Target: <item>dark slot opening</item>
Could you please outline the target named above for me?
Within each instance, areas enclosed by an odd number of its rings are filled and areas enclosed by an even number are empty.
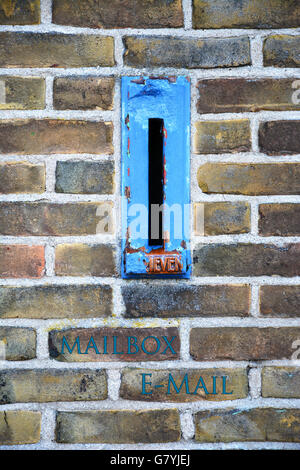
[[[163,119],[155,118],[151,118],[149,121],[149,129],[148,134],[149,140],[148,144],[149,160],[148,186],[149,188],[148,227],[148,242],[150,246],[157,245],[163,246],[163,216],[162,211],[154,210],[150,211],[153,205],[159,205],[162,209],[163,201],[163,150],[164,134],[163,136],[164,123]]]

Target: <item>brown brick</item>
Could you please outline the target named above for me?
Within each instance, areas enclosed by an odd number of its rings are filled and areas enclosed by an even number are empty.
[[[0,327],[0,339],[1,343],[5,345],[5,351],[0,351],[5,354],[5,360],[10,361],[21,361],[34,359],[36,356],[36,333],[34,329],[30,328],[2,327]]]
[[[0,67],[29,67],[27,68],[59,67],[63,68],[70,67],[88,67],[111,66],[115,65],[114,54],[114,41],[113,37],[77,34],[47,33],[25,32],[0,32]]]
[[[300,121],[274,121],[272,122],[267,122],[260,124],[259,133],[259,145],[261,151],[269,155],[296,154],[300,154],[300,139],[299,135],[300,131]]]
[[[248,381],[246,369],[170,369],[164,370],[142,369],[123,369],[121,381],[120,397],[129,400],[167,402],[219,401],[246,398],[248,394]],[[175,388],[174,383],[177,386],[178,393]]]
[[[0,194],[23,193],[41,193],[45,191],[45,168],[44,164],[33,164],[25,162],[5,162],[0,164]]]
[[[44,246],[11,245],[0,245],[0,278],[39,278],[43,276],[45,267]]]
[[[107,276],[113,276],[117,275],[115,253],[115,248],[109,245],[100,244],[94,245],[89,245],[78,243],[74,244],[64,244],[56,246],[55,255],[55,271],[56,275],[65,276],[94,276],[98,277]]]
[[[85,153],[98,154],[113,153],[112,140],[112,123],[106,122],[56,120],[50,119],[41,120],[29,119],[23,120],[4,120],[0,121],[0,153],[7,154],[54,154],[58,153],[71,154]]]
[[[300,442],[300,409],[295,409],[256,408],[247,410],[243,409],[225,409],[206,411],[200,411],[195,415],[196,427],[196,431],[195,440],[199,442],[244,442],[248,441],[267,442]]]
[[[49,285],[26,287],[0,286],[0,301],[1,305],[0,318],[30,318],[39,319],[62,318],[90,318],[107,317],[112,314],[112,290],[110,286],[92,285],[58,285]]]
[[[240,361],[247,361],[252,360],[256,361],[267,360],[277,360],[290,359],[294,351],[293,346],[293,342],[300,338],[300,328],[257,328],[253,327],[249,328],[222,327],[224,328],[195,328],[191,330],[190,341],[190,352],[194,360],[199,361],[233,360]]]
[[[251,228],[251,212],[249,203],[239,202],[214,202],[210,203],[194,203],[194,229],[195,235],[206,236],[210,236],[228,234],[249,233]]]
[[[97,162],[77,161],[79,162],[68,161],[63,162],[57,162],[56,171],[56,182],[55,191],[61,193],[84,194],[112,194],[114,191],[114,163],[110,161]]]
[[[194,263],[193,272],[195,276],[276,276],[291,277],[300,275],[300,244],[287,244],[281,247],[271,244],[254,244],[240,243],[238,244],[221,244],[197,245],[194,251]]]
[[[60,110],[75,110],[79,109],[88,110],[113,110],[114,79],[107,77],[93,77],[89,76],[85,77],[75,77],[59,77],[54,79],[54,108]]]
[[[107,398],[107,388],[106,373],[101,370],[89,370],[81,369],[77,370],[63,369],[22,370],[4,370],[0,371],[0,380],[1,384],[0,395],[0,404],[37,402],[40,403],[46,402],[69,401],[81,401],[102,400]]]
[[[139,68],[142,67],[160,67],[183,68],[191,69],[200,68],[235,67],[249,65],[251,62],[249,40],[247,37],[224,38],[213,38],[201,39],[159,36],[127,36],[123,39],[126,50],[124,56],[124,61],[125,65]]]
[[[20,110],[41,109],[45,109],[45,81],[43,78],[23,77],[16,77],[0,76],[0,110]]]
[[[126,311],[125,316],[130,318],[149,317],[172,317],[223,316],[239,316],[243,317],[248,316],[250,305],[250,291],[249,286],[243,285],[226,285],[186,286],[164,285],[160,286],[148,284],[130,284],[122,287],[122,293],[125,304]]]
[[[53,7],[53,22],[57,24],[97,28],[159,28],[170,27],[174,28],[183,26],[183,14],[181,0],[126,0],[121,2],[118,0],[112,0],[108,3],[107,0],[54,0]]]
[[[147,361],[155,361],[174,360],[179,359],[180,353],[180,344],[179,333],[176,328],[140,328],[98,328],[55,330],[51,331],[49,335],[49,347],[51,359],[52,358],[62,362],[104,362],[111,361],[115,362],[124,361],[132,362]],[[130,337],[136,337],[136,348]],[[74,349],[72,353],[69,353],[65,340],[69,346],[70,350]],[[105,350],[105,337],[107,337],[107,347]],[[145,350],[142,350],[142,343]],[[167,346],[169,341],[170,347]]]
[[[259,234],[265,236],[296,236],[300,235],[300,204],[290,204],[261,204],[259,207]]]
[[[239,28],[255,28],[259,29],[276,28],[288,28],[300,26],[300,6],[297,1],[293,0],[265,0],[229,0],[193,0],[193,28],[200,29]]]
[[[294,79],[245,79],[241,78],[227,79],[220,79],[200,80],[198,83],[199,97],[197,104],[197,110],[199,114],[212,113],[224,113],[257,112],[263,110],[279,111],[300,110],[300,105],[299,99],[295,100],[299,95],[297,89],[299,88],[298,81]]]
[[[300,43],[300,36],[278,35],[274,35],[266,38],[263,45],[264,63],[265,66],[285,67],[289,67],[296,68],[300,66],[299,54],[298,54]]]
[[[255,195],[295,195],[300,194],[300,164],[294,163],[249,164],[227,163],[207,163],[200,166],[197,173],[199,187],[204,193],[213,194],[213,193]]]
[[[23,236],[44,236],[91,235],[102,233],[111,233],[112,229],[111,218],[112,220],[112,203],[108,202],[96,203],[58,203],[4,202],[0,204],[0,233],[4,235]]]
[[[137,411],[125,410],[116,410],[72,412],[58,412],[56,426],[56,441],[60,443],[108,443],[112,444],[131,443],[158,443],[180,441],[180,422],[178,410],[173,409],[161,410],[141,410]]]
[[[196,130],[195,139],[194,141],[195,153],[200,154],[209,154],[228,153],[245,152],[251,150],[251,141],[250,122],[246,119],[241,120],[232,121],[204,121],[195,123]]]
[[[41,413],[34,411],[23,411],[20,410],[16,411],[0,411],[0,445],[8,445],[31,444],[37,443],[40,439],[41,423]]]
[[[262,370],[262,397],[287,398],[300,398],[300,368],[294,367],[264,367]]]
[[[294,285],[265,285],[260,287],[260,308],[261,314],[266,316],[295,317],[300,317],[300,311],[299,307],[300,303],[300,286]]]
[[[40,24],[40,0],[0,0],[0,24],[9,25],[17,25],[36,24]]]

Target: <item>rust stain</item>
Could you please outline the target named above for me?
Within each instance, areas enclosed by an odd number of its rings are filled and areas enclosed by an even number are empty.
[[[127,199],[128,203],[130,203],[131,195],[131,190],[130,186],[126,186],[125,189],[125,196]]]

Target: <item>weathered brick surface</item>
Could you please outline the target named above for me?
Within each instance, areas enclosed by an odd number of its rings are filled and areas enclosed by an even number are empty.
[[[0,411],[0,445],[8,445],[31,444],[38,443],[40,439],[41,423],[42,414],[40,412],[32,411],[23,411],[20,410],[16,411]]]
[[[56,441],[60,443],[113,443],[117,444],[126,443],[156,443],[171,442],[180,440],[180,423],[178,410],[172,409],[166,410],[133,411],[125,410],[86,411],[80,412],[57,412],[56,435]]]
[[[0,318],[34,318],[38,319],[61,318],[91,318],[106,317],[112,314],[112,290],[110,286],[88,285],[53,285],[26,287],[0,286]]]
[[[96,203],[56,203],[4,202],[0,204],[0,233],[4,235],[40,236],[47,235],[52,236],[81,235],[85,235],[101,233],[111,233],[111,221],[112,203],[108,202]]]
[[[125,399],[134,400],[168,402],[220,401],[246,398],[248,394],[248,382],[246,369],[179,369],[158,370],[148,369],[126,369],[122,371],[121,382],[120,397]],[[142,374],[147,374],[143,379]],[[163,384],[163,387],[155,387]],[[178,389],[175,389],[174,383]]]
[[[194,145],[196,154],[211,154],[226,153],[245,152],[251,150],[251,141],[250,124],[248,120],[244,119],[245,120],[229,121],[202,121],[195,123],[196,131]]]
[[[44,246],[12,245],[0,245],[0,278],[39,278],[44,275],[45,263]]]
[[[259,234],[265,236],[296,236],[300,235],[300,204],[261,204],[259,207]]]
[[[193,272],[195,276],[276,276],[291,277],[300,275],[300,244],[287,244],[281,247],[271,244],[257,244],[238,243],[234,244],[221,244],[199,245],[195,247],[194,254],[194,265]]]
[[[239,202],[214,202],[210,203],[198,203],[194,204],[194,229],[195,235],[203,236],[204,235],[210,236],[228,234],[249,233],[251,226],[251,212],[249,203]]]
[[[251,62],[249,41],[248,37],[195,39],[159,36],[127,36],[123,39],[125,47],[124,64],[138,68],[143,67],[172,67],[193,69],[200,68],[235,67],[249,65]]]
[[[273,121],[271,122],[267,122],[260,124],[259,133],[259,143],[261,151],[269,155],[300,154],[300,139],[299,135],[300,131],[300,121]]]
[[[277,163],[265,164],[253,163],[249,164],[235,163],[207,163],[199,167],[197,175],[199,188],[205,193],[211,194],[215,193],[253,195],[295,195],[300,194],[300,165],[296,163]]]
[[[287,28],[300,26],[300,6],[296,0],[277,0],[270,2],[270,0],[239,0],[237,3],[236,0],[193,0],[193,27],[200,29],[229,28],[255,28],[259,29],[272,28]]]
[[[17,120],[5,120],[0,121],[0,153],[25,155],[28,154],[54,154],[58,153],[71,154],[85,153],[98,154],[113,153],[112,140],[112,124],[108,122],[103,122],[47,119],[43,120],[28,119],[24,120],[19,119]]]
[[[0,105],[0,110],[4,109],[11,110],[18,110],[41,109],[45,109],[45,80],[41,78],[28,77],[15,77],[1,76],[0,79],[1,94]]]
[[[27,67],[32,68],[55,67],[88,67],[111,66],[115,65],[114,54],[114,38],[105,36],[66,34],[57,33],[9,32],[0,32],[0,67]]]
[[[291,317],[300,317],[300,311],[299,307],[300,303],[300,286],[294,285],[265,285],[260,287],[260,311],[262,315],[268,316]]]
[[[54,369],[36,369],[24,370],[6,370],[0,372],[0,380],[1,384],[0,395],[0,404],[36,402],[79,401],[102,400],[107,398],[107,386],[106,373],[101,370],[88,370],[82,369],[78,370]]]
[[[107,276],[114,276],[117,274],[115,248],[109,245],[100,244],[94,245],[78,244],[64,244],[56,246],[55,255],[55,271],[56,275],[65,276],[94,276],[98,277]]]
[[[264,62],[264,66],[287,67],[299,67],[300,63],[299,54],[300,36],[278,35],[274,35],[266,38],[264,42],[263,48]]]
[[[53,22],[57,24],[99,28],[159,28],[170,27],[174,28],[183,26],[183,17],[182,4],[181,0],[126,0],[121,2],[118,0],[112,0],[108,2],[104,0],[54,0],[53,7]]]
[[[40,0],[1,0],[0,5],[0,25],[17,25],[36,24],[40,23]]]
[[[65,162],[57,162],[56,171],[56,184],[55,191],[61,193],[86,194],[112,194],[114,191],[114,163],[110,161],[98,162],[77,162],[67,161]]]
[[[300,368],[294,367],[264,367],[262,370],[262,397],[285,398],[300,398]]]
[[[279,111],[300,110],[300,103],[296,96],[294,87],[298,84],[295,79],[245,79],[241,78],[225,79],[219,79],[201,80],[198,82],[199,98],[197,104],[197,110],[199,114],[212,113],[224,113],[257,112],[263,110]]]
[[[36,357],[36,333],[34,329],[30,328],[4,327],[0,327],[0,341],[5,344],[5,360],[12,361],[23,361],[33,359]]]
[[[42,164],[32,164],[24,162],[5,162],[0,164],[0,194],[21,193],[41,193],[45,191],[45,166]]]
[[[107,77],[93,77],[89,76],[85,77],[75,77],[59,77],[54,80],[53,96],[54,104],[54,108],[58,110],[75,110],[79,109],[86,110],[95,110],[99,109],[104,110],[109,110],[113,109],[114,79]]]
[[[272,328],[255,328],[257,327],[245,328],[226,327],[224,328],[195,328],[191,330],[190,341],[190,353],[194,360],[199,361],[234,360],[239,361],[248,360],[271,360],[290,359],[294,351],[292,343],[300,337],[300,328],[296,327]]]
[[[130,318],[149,317],[186,317],[209,316],[248,316],[250,305],[250,286],[242,285],[187,286],[165,285],[160,286],[148,284],[134,284],[122,286],[122,293],[125,304],[126,311],[125,316]]]
[[[123,361],[135,362],[142,361],[155,361],[174,360],[179,358],[180,354],[180,346],[179,331],[175,328],[98,328],[55,330],[51,331],[49,335],[49,348],[51,358],[64,362],[102,362],[112,361],[116,362]],[[62,349],[63,341],[64,336],[71,350],[75,344],[74,350],[70,353],[65,345]],[[134,346],[134,341],[132,337],[136,337],[136,346]],[[104,337],[107,337],[106,347]],[[168,347],[168,341],[172,347]],[[78,337],[78,343],[75,342]]]

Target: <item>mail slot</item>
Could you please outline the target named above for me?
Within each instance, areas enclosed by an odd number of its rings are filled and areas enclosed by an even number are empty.
[[[191,269],[190,254],[190,166],[189,162],[190,150],[190,80],[186,77],[122,77],[122,274],[123,278],[140,277],[175,277],[186,278],[190,276]]]

